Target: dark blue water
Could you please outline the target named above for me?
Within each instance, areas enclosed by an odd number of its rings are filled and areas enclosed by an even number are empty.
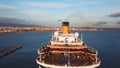
[[[10,45],[21,45],[23,48],[13,53],[8,56],[4,57],[5,58],[0,59],[0,68],[38,68],[38,66],[35,61],[35,60],[37,56],[37,52],[36,52],[38,48],[39,48],[49,41],[51,37],[52,31],[43,31],[39,32],[29,32],[19,33],[3,34],[0,35],[0,48],[6,47]],[[84,38],[84,42],[90,46],[98,50],[99,54],[100,55],[98,55],[102,63],[101,64],[100,68],[120,68],[120,31],[82,31]],[[81,31],[77,31],[80,33],[81,33]]]

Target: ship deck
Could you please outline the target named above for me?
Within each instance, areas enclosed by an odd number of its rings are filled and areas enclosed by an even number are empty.
[[[46,45],[48,46],[44,46],[42,49],[38,50],[38,54],[39,54],[38,58],[37,58],[39,62],[43,62],[47,64],[54,65],[63,66],[67,65],[68,66],[84,66],[91,65],[95,63],[98,63],[99,61],[97,57],[97,51],[94,49],[90,47],[86,46],[72,45]]]
[[[38,51],[43,52],[48,52],[49,51],[55,53],[85,53],[93,55],[97,54],[97,51],[96,50],[92,48],[87,46],[87,45],[82,46],[76,45],[46,45],[48,46],[44,46],[41,50]]]

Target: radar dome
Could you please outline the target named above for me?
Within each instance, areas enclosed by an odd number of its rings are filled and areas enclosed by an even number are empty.
[[[79,35],[79,33],[77,31],[75,34],[75,37],[78,37]]]
[[[58,36],[59,34],[58,30],[57,32],[56,30],[54,33],[55,36]]]

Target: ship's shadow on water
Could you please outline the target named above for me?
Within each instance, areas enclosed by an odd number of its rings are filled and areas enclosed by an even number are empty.
[[[12,54],[1,59],[0,60],[0,68],[38,68],[38,66],[35,60],[37,56],[37,49],[41,47],[50,40],[52,33],[52,31],[43,31],[39,32],[29,32],[19,33],[5,34],[1,34],[0,37],[0,48],[6,47],[10,45],[19,45],[23,47],[23,48],[17,51]],[[120,68],[120,60],[119,62],[120,58],[120,31],[75,31],[73,32],[78,32],[83,34],[83,41],[88,45],[96,49],[97,49],[99,54],[98,55],[101,61],[101,64],[99,68]]]

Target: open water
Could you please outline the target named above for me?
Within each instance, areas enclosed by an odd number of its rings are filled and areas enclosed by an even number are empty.
[[[42,31],[40,32],[29,32],[17,33],[1,34],[0,35],[0,49],[11,45],[19,45],[23,47],[22,49],[18,50],[15,52],[1,59],[0,60],[0,68],[38,68],[38,66],[35,61],[35,60],[37,56],[37,49],[38,49],[50,40],[52,33],[52,31]],[[101,61],[101,66],[98,68],[120,68],[120,31],[113,30],[109,31],[76,31],[80,33],[82,32],[83,34],[83,39],[86,44],[98,50],[99,54],[100,55],[98,55]]]

